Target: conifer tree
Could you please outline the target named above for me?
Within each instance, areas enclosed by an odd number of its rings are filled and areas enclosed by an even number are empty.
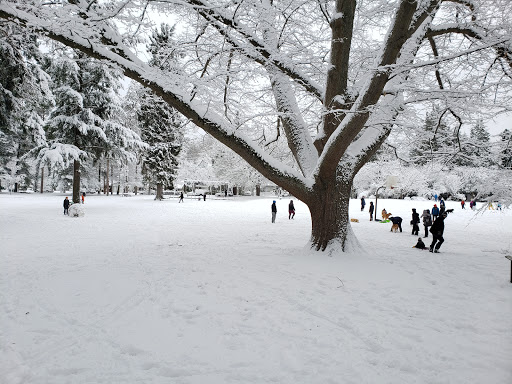
[[[164,188],[172,188],[178,164],[177,158],[181,149],[183,136],[179,129],[182,124],[179,114],[159,97],[147,91],[140,91],[140,103],[137,115],[143,141],[149,145],[143,156],[143,170],[147,181],[156,184],[157,190],[155,199],[162,200]],[[152,55],[151,64],[161,69],[175,70],[178,53],[174,51],[172,38],[175,28],[164,23],[159,30],[154,30],[147,48]]]
[[[116,99],[116,93],[120,89],[119,80],[120,76],[115,74],[113,70],[93,59],[86,59],[73,54],[69,58],[62,57],[50,66],[49,71],[53,79],[54,92],[56,96],[56,106],[47,125],[47,133],[50,144],[40,155],[43,160],[49,162],[54,166],[65,168],[72,162],[73,166],[73,202],[79,202],[80,184],[80,163],[87,158],[96,159],[103,155],[112,156],[119,159],[133,158],[132,149],[142,146],[142,142],[136,133],[117,122],[116,118],[122,111]]]
[[[52,104],[53,97],[49,87],[49,77],[41,68],[42,55],[39,50],[37,38],[34,34],[29,34],[15,26],[0,22],[0,174],[14,182],[16,191],[19,182],[28,185],[32,176],[33,161],[35,149],[44,145],[46,140],[43,128],[45,116]]]

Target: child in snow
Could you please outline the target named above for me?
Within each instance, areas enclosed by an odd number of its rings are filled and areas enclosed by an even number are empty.
[[[412,247],[419,249],[426,249],[426,247],[421,238],[422,237],[419,237],[417,243]]]

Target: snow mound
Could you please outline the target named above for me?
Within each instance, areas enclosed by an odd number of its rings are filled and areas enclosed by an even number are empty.
[[[85,215],[85,211],[83,205],[79,204],[74,204],[69,207],[69,216],[74,217],[82,217]]]

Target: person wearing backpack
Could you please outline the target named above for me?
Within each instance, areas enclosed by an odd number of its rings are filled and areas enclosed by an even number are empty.
[[[425,209],[421,217],[423,221],[424,228],[425,234],[424,238],[428,238],[428,229],[431,225],[432,227],[432,221],[430,211],[427,209]]]

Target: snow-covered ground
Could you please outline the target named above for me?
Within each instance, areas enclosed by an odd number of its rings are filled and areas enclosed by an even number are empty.
[[[461,383],[512,384],[512,285],[509,281],[510,263],[503,255],[512,253],[511,241],[512,215],[511,211],[486,211],[481,215],[461,210],[458,202],[448,202],[446,207],[456,209],[446,220],[445,240],[439,255],[411,248],[418,239],[410,233],[411,208],[432,208],[432,201],[378,200],[378,210],[385,209],[404,218],[404,233],[390,233],[390,224],[369,222],[368,212],[360,212],[359,201],[352,201],[351,216],[361,221],[351,225],[365,251],[331,257],[304,249],[311,229],[307,206],[296,200],[296,220],[287,220],[287,199],[279,200],[277,222],[271,225],[270,198],[247,197],[178,203],[177,199],[157,203],[150,197],[87,196],[84,217],[74,218],[62,216],[62,195],[1,195],[0,200],[0,380],[1,384],[118,383],[307,383],[408,383]]]

